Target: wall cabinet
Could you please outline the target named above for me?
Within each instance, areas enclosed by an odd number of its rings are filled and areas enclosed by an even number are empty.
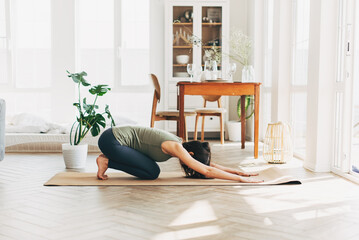
[[[166,1],[165,20],[165,73],[164,86],[165,107],[168,109],[176,109],[177,103],[177,92],[176,83],[179,81],[190,81],[191,79],[187,71],[187,64],[194,64],[198,67],[204,68],[205,60],[216,59],[220,76],[226,72],[226,66],[228,62],[229,18],[229,0],[205,1],[174,1]],[[192,109],[203,106],[203,98],[200,96],[185,96],[185,105],[186,109]],[[205,132],[215,132],[219,131],[219,118],[215,117],[207,117],[205,124]],[[187,122],[188,131],[193,131],[194,127],[195,119],[188,117]],[[175,122],[168,122],[165,128],[169,131],[175,131],[176,127]],[[228,104],[227,97],[222,97],[222,106],[227,108]],[[194,74],[194,80],[199,80],[199,72]],[[216,107],[217,103],[210,103],[207,107]]]

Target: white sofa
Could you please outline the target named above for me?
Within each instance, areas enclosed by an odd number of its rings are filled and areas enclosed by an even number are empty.
[[[3,160],[5,153],[5,115],[6,105],[4,100],[2,99],[0,99],[0,161]]]
[[[69,143],[69,134],[55,134],[33,133],[6,133],[6,143],[5,147],[7,152],[60,152],[62,151],[61,147],[62,143]],[[88,144],[89,152],[99,152],[99,149],[97,145],[98,140],[99,136],[93,137],[89,133],[82,142]]]
[[[54,123],[50,123],[38,116],[28,113],[21,113],[14,116],[8,116],[6,127],[5,143],[6,151],[7,153],[16,152],[60,152],[62,151],[61,147],[62,143],[69,143],[69,132],[71,128],[71,124],[60,125]],[[89,146],[89,152],[99,152],[98,144],[97,144],[99,136],[94,137],[93,138],[89,132],[82,143],[87,143]],[[120,117],[116,116],[114,120],[115,120],[117,126],[126,125],[137,125],[137,122],[131,120],[125,117]]]

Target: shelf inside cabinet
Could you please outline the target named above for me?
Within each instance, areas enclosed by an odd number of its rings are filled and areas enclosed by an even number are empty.
[[[188,49],[194,47],[192,45],[189,45],[185,46],[173,46],[174,49]]]
[[[221,23],[202,23],[202,26],[220,26],[223,24]]]
[[[187,67],[187,64],[173,64],[173,67]]]
[[[188,22],[182,23],[183,22],[179,23],[173,23],[173,26],[191,26],[194,24],[192,22]]]

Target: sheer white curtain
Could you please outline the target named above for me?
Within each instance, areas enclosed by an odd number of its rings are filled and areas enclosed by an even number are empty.
[[[51,1],[45,0],[16,0],[11,1],[12,7],[12,36],[14,65],[14,74],[15,84],[17,88],[46,88],[51,86]]]
[[[263,125],[262,138],[264,139],[267,127],[271,121],[272,103],[271,97],[272,99],[272,66],[273,58],[272,60],[273,54],[273,0],[266,0],[265,5],[266,3],[266,9],[265,16],[266,14],[264,25],[265,30],[264,51],[265,54],[264,59],[264,78],[262,87],[263,95],[263,100],[261,101],[263,104],[263,122],[262,120]]]
[[[32,113],[50,119],[51,117],[51,95],[48,90],[51,86],[52,81],[51,70],[51,1],[45,0],[0,0],[0,89],[1,97],[5,99],[7,103],[7,117],[22,112]],[[9,42],[11,45],[11,51],[9,48]]]
[[[310,0],[296,0],[294,3],[294,30],[295,28],[293,47],[293,71],[291,85],[291,108],[292,110],[291,115],[292,129],[294,144],[294,151],[298,156],[305,157],[306,149],[306,130],[307,108],[307,91],[308,65],[309,34],[310,6]]]

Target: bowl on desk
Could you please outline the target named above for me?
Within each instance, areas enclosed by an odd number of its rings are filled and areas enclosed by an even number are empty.
[[[189,56],[187,55],[180,55],[176,56],[176,62],[179,64],[187,64],[189,61]]]

